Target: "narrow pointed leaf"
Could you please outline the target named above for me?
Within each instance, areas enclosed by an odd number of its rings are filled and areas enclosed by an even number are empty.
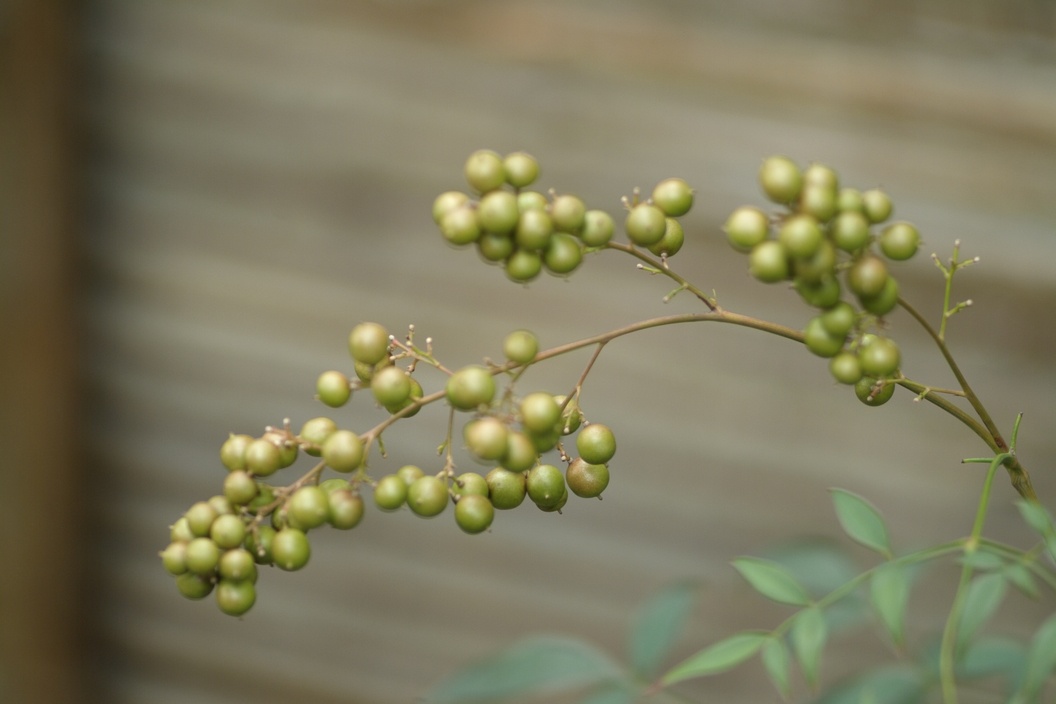
[[[1002,568],[1005,564],[1004,560],[999,556],[992,553],[979,551],[975,551],[961,558],[959,563],[970,565],[973,570],[982,571],[989,571]]]
[[[865,499],[855,494],[839,489],[830,489],[838,519],[845,532],[858,543],[887,557],[892,555],[886,525],[880,513]]]
[[[632,704],[637,696],[635,691],[625,683],[617,683],[617,684],[606,686],[593,691],[584,698],[580,700],[579,704]]]
[[[598,684],[620,678],[620,669],[607,655],[589,644],[573,639],[557,637],[537,637],[524,640],[492,657],[468,666],[440,683],[424,699],[431,704],[460,704],[501,700],[529,694],[541,694],[565,691]]]
[[[782,638],[770,638],[764,643],[761,653],[761,659],[769,677],[777,690],[786,701],[792,697],[791,680],[791,659],[787,647]]]
[[[757,558],[743,557],[734,560],[732,564],[757,592],[778,603],[796,606],[806,606],[811,602],[810,597],[806,590],[785,568],[774,562]]]
[[[917,704],[925,699],[928,682],[917,667],[906,664],[884,666],[843,683],[824,693],[814,704],[864,704],[868,702],[872,704]]]
[[[971,639],[978,630],[990,617],[1002,602],[1006,592],[1007,582],[1003,574],[999,573],[989,573],[974,579],[968,588],[957,633],[957,649],[961,650]]]
[[[1022,686],[1013,701],[1022,702],[1032,702],[1036,699],[1041,688],[1056,665],[1056,613],[1045,620],[1035,633],[1030,644],[1027,657],[1027,674]]]
[[[1038,599],[1039,593],[1036,582],[1030,571],[1023,564],[1015,563],[1007,566],[1002,572],[1014,586],[1015,585],[1023,594],[1033,599]]]
[[[647,602],[637,615],[629,637],[629,653],[631,665],[637,673],[646,678],[651,678],[672,647],[684,628],[695,601],[696,585],[690,582],[682,582],[664,589]]]
[[[1027,665],[1027,648],[1025,644],[1015,639],[999,636],[989,636],[980,638],[967,649],[956,669],[957,679],[978,679],[999,675],[1006,681],[1006,691],[1010,694],[1019,689],[1024,678]]]
[[[803,610],[796,618],[793,624],[790,636],[794,652],[809,686],[813,688],[817,686],[821,657],[827,637],[827,630],[823,612],[817,606]]]
[[[1047,537],[1051,535],[1053,531],[1051,518],[1047,511],[1044,507],[1037,503],[1020,500],[1015,502],[1025,522],[1043,537]]]
[[[710,646],[691,656],[667,672],[660,680],[661,686],[667,686],[687,679],[720,673],[730,669],[750,658],[760,649],[769,635],[767,632],[747,631],[733,635]]]
[[[887,563],[878,568],[872,577],[870,589],[871,603],[876,614],[896,646],[900,648],[904,646],[904,622],[906,607],[910,590],[910,584],[907,571],[903,566],[896,563]]]

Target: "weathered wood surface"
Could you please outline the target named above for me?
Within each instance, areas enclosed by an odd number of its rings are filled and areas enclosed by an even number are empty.
[[[751,331],[706,325],[650,331],[607,347],[583,393],[586,411],[616,431],[620,447],[604,502],[571,501],[561,517],[526,508],[498,516],[492,534],[470,539],[446,515],[427,524],[407,513],[368,516],[353,532],[319,531],[310,566],[298,574],[264,571],[255,609],[241,622],[180,598],[156,559],[168,526],[190,503],[218,492],[223,475],[216,453],[227,431],[254,432],[290,416],[296,425],[325,411],[311,396],[319,371],[350,368],[344,335],[359,320],[377,320],[396,333],[412,322],[451,367],[500,354],[501,337],[516,327],[531,327],[548,347],[654,315],[697,309],[688,298],[660,304],[669,287],[614,254],[590,258],[569,282],[545,277],[525,289],[440,241],[428,213],[434,194],[461,186],[461,163],[473,148],[528,149],[543,162],[542,186],[580,193],[592,205],[619,211],[619,196],[677,174],[698,187],[698,206],[686,220],[688,243],[676,266],[735,310],[801,327],[809,315],[783,288],[756,285],[716,228],[733,206],[760,202],[754,178],[760,157],[775,151],[832,164],[854,186],[885,185],[900,215],[919,223],[929,247],[945,256],[957,236],[984,262],[965,273],[957,294],[977,304],[951,324],[950,342],[1003,428],[1024,411],[1022,456],[1045,500],[1056,501],[1053,343],[1056,339],[1056,76],[1050,39],[1017,35],[956,48],[772,27],[631,3],[610,9],[599,3],[138,3],[99,3],[88,21],[91,222],[86,242],[91,290],[85,306],[93,399],[89,428],[95,455],[98,609],[107,702],[408,702],[451,669],[533,632],[563,632],[596,640],[619,656],[630,612],[658,587],[679,577],[701,578],[705,597],[679,654],[743,627],[767,627],[783,613],[750,593],[727,565],[732,557],[801,535],[840,537],[825,488],[837,485],[869,496],[890,518],[896,544],[908,546],[955,537],[969,528],[982,470],[958,464],[986,448],[953,420],[901,392],[888,407],[871,411],[831,383],[824,363],[786,342]],[[379,473],[410,463],[433,469],[447,414],[431,408],[391,432]],[[774,697],[756,665],[686,689],[716,701],[759,701]],[[893,316],[908,376],[951,384],[927,340],[900,314]],[[935,268],[924,256],[899,268],[907,295],[934,318],[941,294]],[[824,671],[831,681],[868,661],[891,656],[871,634],[832,650]],[[953,574],[940,571],[912,607],[917,633],[937,628]],[[527,387],[566,391],[587,359],[582,354],[546,365],[525,378]],[[991,514],[994,535],[1029,541],[1002,482]],[[1022,634],[1050,607],[1012,598],[999,629]],[[364,397],[332,415],[343,425],[364,430],[384,416]],[[439,376],[421,375],[427,390],[438,388]]]

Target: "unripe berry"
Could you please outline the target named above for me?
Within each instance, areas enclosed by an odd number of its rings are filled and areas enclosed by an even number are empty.
[[[517,196],[518,204],[518,208],[522,213],[528,210],[545,210],[548,205],[548,201],[545,195],[541,193],[533,191],[522,191]]]
[[[257,578],[257,570],[253,556],[248,550],[241,548],[236,548],[227,551],[222,554],[219,561],[218,568],[220,578],[235,581],[246,581],[255,582]]]
[[[878,295],[870,297],[859,296],[859,300],[862,306],[865,310],[878,316],[886,315],[898,305],[899,287],[897,281],[893,276],[888,275],[883,289]]]
[[[803,187],[799,202],[799,209],[802,213],[809,214],[820,222],[827,222],[837,213],[836,193],[830,188],[808,184]]]
[[[562,435],[568,435],[579,429],[583,419],[582,413],[574,399],[565,405],[565,395],[555,395],[554,401],[560,409],[564,405],[560,419],[557,425],[558,432]]]
[[[256,599],[255,586],[251,581],[239,581],[221,580],[217,586],[216,595],[218,605],[221,611],[227,615],[234,616],[239,616],[247,612],[254,604]]]
[[[765,283],[774,283],[788,279],[789,275],[788,251],[780,242],[773,240],[767,240],[754,247],[749,256],[749,271],[753,277]]]
[[[512,472],[500,467],[490,471],[485,478],[489,489],[489,497],[495,509],[506,510],[515,508],[522,503],[526,494],[526,480],[524,474],[520,472]]]
[[[835,337],[845,337],[850,331],[854,325],[856,318],[855,310],[848,304],[844,302],[840,302],[833,307],[821,314],[820,318],[823,326],[828,333]]]
[[[582,498],[593,498],[599,496],[608,485],[610,477],[608,468],[604,465],[588,463],[581,458],[576,458],[569,466],[566,472],[566,479],[568,487],[573,493]]]
[[[614,456],[616,449],[616,443],[613,432],[605,425],[593,423],[582,429],[577,437],[577,448],[581,457],[590,464],[605,464]]]
[[[519,248],[530,250],[538,250],[545,249],[550,242],[553,232],[553,226],[549,217],[543,210],[532,209],[520,213],[519,219],[516,228],[514,240]]]
[[[810,186],[824,188],[831,191],[835,194],[839,187],[839,183],[838,176],[834,170],[824,165],[817,163],[812,163],[803,173],[803,182],[805,186]]]
[[[220,495],[213,495],[207,502],[216,512],[217,516],[227,515],[235,513],[234,505],[224,496]]]
[[[304,532],[293,528],[284,528],[276,533],[272,541],[272,555],[275,565],[286,571],[297,571],[306,565],[310,558],[311,554],[310,544]]]
[[[584,244],[589,247],[601,247],[610,241],[614,233],[614,223],[612,217],[606,212],[599,210],[590,210],[585,213],[584,223],[579,235]]]
[[[484,260],[488,262],[498,262],[506,260],[513,252],[515,248],[515,244],[513,238],[507,234],[484,233],[481,237],[477,244],[479,253]]]
[[[279,451],[279,469],[285,468],[294,464],[298,456],[299,448],[297,443],[290,440],[286,434],[274,431],[265,433],[261,438],[272,443]]]
[[[310,455],[317,457],[321,456],[322,452],[322,446],[330,435],[337,431],[337,427],[333,420],[323,417],[319,417],[307,421],[303,426],[299,435],[300,439],[306,442],[311,443],[314,447],[305,448],[305,452]]]
[[[506,261],[505,267],[508,278],[519,283],[525,283],[532,280],[538,276],[542,268],[542,258],[537,252],[519,249],[514,251]]]
[[[486,193],[502,186],[506,179],[506,174],[502,159],[496,152],[489,150],[479,150],[470,155],[464,166],[464,173],[467,180],[474,189],[481,193]]]
[[[408,487],[425,474],[419,467],[411,465],[405,465],[398,470],[396,474]]]
[[[222,549],[230,549],[242,545],[245,537],[245,527],[240,517],[233,515],[221,515],[213,522],[210,532],[211,539]]]
[[[329,516],[329,503],[327,493],[317,486],[303,486],[294,493],[287,504],[288,517],[306,529],[316,528],[326,522]]]
[[[532,441],[538,453],[544,453],[554,448],[560,440],[561,436],[560,432],[555,428],[543,433],[529,433],[528,436]]]
[[[544,392],[535,392],[524,397],[519,406],[522,424],[528,432],[535,434],[543,434],[551,431],[560,419],[560,408],[551,395]]]
[[[465,532],[469,534],[478,534],[488,529],[493,521],[494,517],[494,508],[491,502],[483,495],[470,494],[462,497],[455,506],[455,519],[458,526]]]
[[[484,460],[499,460],[507,451],[507,430],[505,425],[499,420],[493,417],[487,416],[467,423],[463,432],[465,442],[470,451],[477,457]]]
[[[684,241],[684,231],[680,223],[676,220],[672,218],[667,218],[666,222],[664,235],[660,241],[647,247],[650,252],[658,256],[662,254],[668,257],[674,256],[682,248]]]
[[[556,504],[548,505],[537,504],[537,507],[544,512],[560,512],[562,508],[566,505],[568,498],[568,493],[567,488],[565,488],[560,499]]]
[[[320,482],[318,486],[328,495],[338,490],[347,489],[350,487],[348,480],[341,478],[332,478]]]
[[[894,384],[890,383],[884,384],[881,390],[874,396],[872,392],[874,384],[877,384],[877,379],[869,376],[863,376],[854,386],[856,395],[860,401],[869,406],[879,406],[884,404],[892,397],[894,390]]]
[[[835,249],[829,240],[822,240],[814,255],[808,258],[798,258],[793,260],[793,271],[796,277],[814,284],[821,282],[823,278],[832,278],[837,260]]]
[[[340,489],[328,495],[329,507],[328,520],[333,527],[343,530],[348,530],[355,527],[362,519],[364,512],[364,502],[360,496],[348,489]]]
[[[678,217],[688,212],[692,206],[694,192],[685,181],[679,178],[669,178],[657,185],[652,194],[652,201],[658,207],[669,217]]]
[[[191,530],[187,517],[180,517],[170,528],[170,541],[175,542],[188,542],[197,536]]]
[[[257,526],[255,536],[253,531],[248,531],[244,545],[247,550],[253,555],[254,561],[258,564],[272,564],[273,560],[271,548],[277,531],[269,525],[261,524]]]
[[[456,191],[449,191],[439,195],[434,201],[432,212],[434,221],[439,225],[446,214],[468,203],[469,199],[466,194]]]
[[[193,600],[198,600],[203,598],[213,591],[213,584],[210,578],[202,576],[192,572],[187,572],[176,577],[176,582],[177,588],[185,598]]]
[[[820,318],[816,317],[809,321],[804,332],[804,341],[808,349],[813,353],[822,357],[832,357],[840,352],[845,341],[843,337],[832,336],[824,327]]]
[[[502,467],[513,472],[520,472],[530,469],[536,462],[538,458],[538,452],[532,439],[523,432],[509,431],[506,438],[507,444],[506,451],[500,462]]]
[[[555,274],[561,275],[570,273],[578,267],[582,260],[582,252],[579,242],[572,235],[561,233],[554,233],[551,238],[543,256],[543,261],[549,271]]]
[[[361,381],[369,383],[373,377],[375,370],[375,365],[358,361],[354,361],[354,368],[356,375]]]
[[[842,211],[833,221],[831,227],[831,234],[834,244],[841,249],[848,252],[854,252],[866,245],[869,240],[869,223],[865,215],[858,211]]]
[[[863,205],[864,213],[871,223],[878,223],[884,221],[891,215],[893,208],[890,198],[882,191],[878,189],[872,189],[862,193]]]
[[[808,214],[798,214],[790,217],[781,225],[778,236],[778,241],[783,245],[790,256],[798,258],[808,258],[813,256],[820,246],[823,238],[816,219]]]
[[[376,401],[382,406],[397,405],[403,403],[409,397],[411,388],[410,379],[406,371],[399,367],[393,366],[376,371],[371,383],[371,389]]]
[[[220,454],[221,461],[226,468],[230,471],[245,469],[245,462],[244,458],[246,449],[254,440],[251,436],[242,434],[240,435],[231,434],[221,447]]]
[[[445,239],[453,245],[460,246],[478,241],[481,237],[482,225],[478,209],[465,205],[445,214],[440,222],[440,230]]]
[[[345,405],[351,396],[351,389],[348,377],[339,371],[327,371],[320,375],[317,381],[317,395],[324,404],[336,408]]]
[[[569,195],[561,195],[556,197],[550,207],[550,217],[556,229],[562,232],[573,233],[577,232],[585,225],[586,209],[582,200],[577,197]]]
[[[336,471],[346,473],[351,472],[358,468],[362,462],[363,456],[363,444],[359,437],[353,432],[346,430],[338,430],[331,434],[323,444],[322,456],[327,465]]]
[[[407,484],[397,475],[386,475],[380,479],[374,489],[374,500],[377,506],[383,510],[394,511],[400,508],[406,500],[408,488]]]
[[[217,566],[220,554],[220,550],[216,543],[205,537],[199,537],[188,543],[185,552],[185,561],[187,569],[196,574],[203,575],[210,575]]]
[[[529,185],[537,179],[539,172],[538,160],[524,152],[515,152],[507,155],[503,161],[506,182],[516,188],[522,188]]]
[[[838,192],[837,199],[837,209],[841,212],[857,211],[864,214],[864,202],[861,194],[857,189],[851,188],[843,188]]]
[[[852,291],[861,298],[868,298],[876,296],[882,292],[888,277],[887,269],[882,260],[872,255],[865,255],[854,263],[848,271],[847,280]]]
[[[550,507],[555,506],[561,499],[565,491],[564,478],[559,469],[551,465],[538,465],[529,472],[526,482],[528,496],[539,506]]]
[[[508,191],[497,190],[489,193],[483,197],[477,209],[477,213],[482,229],[486,231],[503,234],[512,232],[516,228],[520,215],[516,197]]]
[[[461,496],[476,495],[487,497],[489,491],[487,483],[484,477],[479,474],[471,472],[461,474],[452,485],[452,490],[457,494]]]
[[[538,341],[534,334],[526,330],[518,330],[509,334],[505,339],[503,345],[504,354],[508,360],[521,364],[526,364],[532,361],[538,352]]]
[[[466,411],[474,410],[482,404],[490,404],[495,394],[495,384],[492,375],[483,366],[471,365],[463,368],[454,373],[448,380],[445,387],[446,398],[455,409]]]
[[[172,542],[165,550],[160,553],[165,569],[170,573],[174,575],[179,575],[185,573],[188,569],[186,563],[186,554],[187,542]]]
[[[352,356],[355,360],[372,365],[382,361],[387,355],[389,344],[388,334],[384,327],[375,323],[366,322],[358,325],[351,331],[349,339],[349,349]]]
[[[410,376],[410,392],[408,396],[402,403],[386,405],[385,408],[389,413],[394,414],[399,412],[413,403],[424,395],[423,389],[417,380]],[[420,405],[402,416],[408,418],[415,416],[421,409]]]
[[[759,174],[759,180],[763,190],[767,197],[774,202],[784,204],[793,202],[799,195],[803,182],[801,173],[798,166],[791,160],[781,156],[772,156],[763,161]]]
[[[427,475],[416,480],[408,489],[406,502],[409,508],[416,514],[422,517],[433,517],[442,512],[448,504],[449,496],[447,485],[439,478]]]
[[[628,236],[633,243],[643,247],[659,242],[663,237],[666,230],[666,216],[660,208],[646,203],[640,203],[631,209],[626,219],[625,226]]]
[[[275,496],[273,489],[267,485],[257,482],[257,486],[258,494],[248,503],[247,508],[253,512],[257,512],[262,508],[274,502]]]
[[[900,352],[898,346],[891,340],[887,338],[877,338],[869,344],[859,347],[858,356],[863,372],[871,377],[882,378],[890,376],[898,369],[900,362]]]
[[[910,259],[916,252],[920,243],[919,233],[915,227],[909,223],[902,222],[893,224],[884,229],[880,239],[880,247],[884,254],[891,259],[900,261]]]
[[[187,519],[189,529],[194,536],[199,537],[208,536],[211,525],[218,515],[218,512],[207,502],[196,502],[186,513],[184,517]]]
[[[862,378],[863,374],[858,358],[854,353],[843,351],[833,357],[830,363],[830,371],[835,379],[842,384],[855,384]]]
[[[769,230],[769,220],[766,214],[760,209],[750,206],[742,206],[731,213],[723,228],[731,245],[739,251],[747,253],[768,238]]]
[[[811,283],[799,278],[795,279],[794,285],[797,291],[808,305],[823,309],[829,308],[835,305],[840,301],[841,291],[840,286],[835,277],[830,275],[822,278],[818,283]]]
[[[281,460],[281,453],[274,443],[262,438],[252,442],[246,449],[245,457],[246,469],[256,476],[266,477],[274,473],[280,468]]]

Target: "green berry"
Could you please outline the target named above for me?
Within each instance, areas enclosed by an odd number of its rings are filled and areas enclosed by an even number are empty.
[[[606,464],[614,456],[616,449],[616,442],[613,433],[607,426],[595,423],[589,425],[582,429],[577,437],[577,448],[580,455],[585,461],[591,464]]]
[[[900,362],[900,352],[898,346],[888,338],[877,338],[869,344],[859,347],[858,356],[863,372],[871,377],[882,378],[890,376],[898,369]]]
[[[512,472],[520,472],[530,469],[536,462],[538,458],[538,452],[534,442],[527,434],[517,431],[508,431],[506,451],[500,461],[502,467]]]
[[[800,212],[810,215],[820,222],[828,222],[837,212],[836,192],[830,188],[808,184],[804,186],[800,196],[799,205]]]
[[[528,436],[532,441],[538,453],[544,453],[554,448],[561,439],[561,433],[555,428],[543,433],[529,433]]]
[[[528,395],[522,400],[519,407],[522,425],[529,433],[542,434],[551,431],[560,419],[560,408],[551,395],[544,392],[536,392]]]
[[[526,480],[523,472],[512,472],[498,466],[489,472],[485,478],[488,485],[490,499],[495,509],[506,510],[515,508],[522,503],[526,494]]]
[[[554,230],[549,216],[542,210],[532,209],[520,213],[519,219],[516,228],[514,239],[519,248],[529,250],[544,250],[550,242]]]
[[[893,276],[888,275],[883,289],[878,295],[871,297],[859,297],[859,301],[865,310],[878,316],[885,315],[894,309],[898,303],[899,289],[898,283]]]
[[[759,181],[765,194],[771,201],[782,204],[792,203],[799,196],[803,180],[799,167],[788,158],[780,156],[772,156],[763,161],[759,174]]]
[[[608,485],[610,477],[608,468],[602,464],[591,464],[577,457],[569,466],[566,472],[566,479],[568,487],[573,493],[582,498],[593,498],[599,496]]]
[[[507,449],[507,430],[505,425],[499,420],[493,417],[487,416],[470,422],[465,425],[463,435],[467,446],[474,455],[483,460],[497,460],[504,456]]]
[[[220,451],[220,456],[222,464],[230,471],[245,469],[245,453],[247,446],[255,440],[251,436],[242,434],[240,435],[231,434],[223,444]]]
[[[483,367],[475,365],[471,365],[463,368],[454,373],[448,380],[445,389],[447,399],[454,408],[464,411],[474,410],[483,404],[490,404],[495,394],[495,385],[493,377],[488,370]]]
[[[825,329],[829,334],[835,337],[845,337],[853,327],[856,320],[856,314],[853,308],[848,304],[844,302],[840,302],[833,307],[821,314],[820,318]]]
[[[579,429],[583,419],[582,413],[574,399],[565,405],[565,395],[558,395],[553,397],[555,402],[560,409],[564,405],[557,428],[561,435],[568,435]]]
[[[472,243],[479,240],[483,226],[477,209],[465,204],[445,214],[440,222],[440,230],[445,239],[453,245],[460,246]]]
[[[305,448],[305,452],[310,455],[317,457],[321,456],[322,452],[322,447],[328,437],[338,429],[333,420],[323,417],[319,417],[310,420],[305,423],[299,435],[300,440],[313,444],[315,447]]]
[[[354,368],[356,375],[361,381],[369,383],[373,377],[375,370],[375,365],[358,361],[354,361]]]
[[[318,398],[326,405],[336,408],[345,405],[351,396],[351,389],[348,377],[339,371],[326,371],[318,377],[316,390]]]
[[[819,356],[828,358],[834,356],[840,352],[843,346],[845,338],[832,336],[824,327],[820,318],[816,317],[809,321],[804,332],[804,341],[808,349],[813,353]]]
[[[193,600],[198,600],[203,598],[213,591],[213,583],[211,579],[191,572],[187,572],[176,577],[176,585],[181,594],[186,598]]]
[[[232,616],[240,616],[247,612],[254,604],[256,599],[255,586],[251,581],[239,581],[221,580],[218,585],[216,591],[217,602],[220,609],[224,614]]]
[[[272,553],[273,540],[276,534],[275,529],[267,525],[262,524],[257,526],[255,536],[253,531],[248,531],[244,545],[247,550],[253,555],[254,559],[257,564],[272,564],[273,560]]]
[[[488,262],[498,262],[506,260],[513,252],[515,248],[515,244],[513,238],[507,234],[489,233],[484,233],[481,237],[477,244],[479,253],[484,260]]]
[[[831,234],[834,244],[839,248],[848,252],[854,252],[865,246],[868,242],[870,237],[868,220],[860,211],[842,211],[833,221],[831,227]]]
[[[523,213],[528,210],[545,210],[549,204],[545,195],[541,193],[533,191],[521,191],[517,197],[519,210]]]
[[[524,152],[515,152],[507,155],[503,161],[506,182],[515,188],[522,188],[529,185],[537,179],[539,172],[539,165],[535,158]]]
[[[578,232],[585,225],[586,211],[585,204],[577,197],[569,195],[561,195],[556,197],[550,207],[550,215],[555,228],[561,232],[572,233]]]
[[[409,508],[416,514],[422,517],[432,517],[438,515],[446,508],[449,498],[447,484],[437,477],[426,475],[415,481],[408,489],[406,502]]]
[[[547,505],[537,504],[537,507],[544,512],[560,512],[566,504],[568,499],[567,487],[563,492],[561,497],[557,503],[552,505]]]
[[[824,165],[816,163],[812,163],[803,173],[803,182],[805,186],[810,186],[828,189],[834,193],[838,190],[839,186],[838,176],[834,170]]]
[[[527,364],[534,359],[538,351],[538,341],[534,334],[527,330],[518,330],[509,334],[504,340],[503,347],[504,354],[508,360],[521,364]]]
[[[246,469],[254,475],[264,477],[273,474],[280,468],[281,460],[281,454],[278,448],[270,441],[261,438],[253,441],[246,449],[245,457]]]
[[[258,493],[249,503],[247,507],[249,510],[256,513],[262,508],[272,503],[275,499],[275,495],[272,488],[260,482],[257,482]]]
[[[171,543],[165,550],[160,553],[162,559],[163,565],[168,572],[174,575],[179,575],[185,573],[188,569],[186,563],[186,550],[188,543],[180,541]]]
[[[289,439],[285,432],[280,432],[275,431],[265,433],[261,438],[275,445],[279,452],[279,469],[288,467],[295,463],[299,450],[297,443]]]
[[[170,528],[170,540],[173,542],[188,542],[194,538],[195,534],[191,531],[189,523],[186,517],[180,517]]]
[[[361,522],[364,512],[364,503],[359,494],[347,489],[341,489],[329,494],[328,499],[329,503],[328,520],[333,527],[342,530],[348,530],[353,528]]]
[[[582,252],[579,242],[571,235],[563,233],[555,233],[551,238],[543,256],[543,261],[549,271],[555,274],[561,275],[570,273],[578,267],[582,260]]]
[[[643,247],[657,243],[663,238],[666,230],[666,216],[660,208],[647,203],[640,203],[631,209],[626,219],[625,226],[628,236],[633,243]]]
[[[830,275],[825,277],[817,283],[810,283],[799,278],[795,279],[794,284],[797,291],[808,305],[823,309],[827,309],[835,305],[840,301],[841,291],[840,286],[835,277]]]
[[[612,217],[606,212],[599,210],[590,210],[585,213],[583,226],[579,234],[580,238],[587,247],[601,247],[610,241],[614,233],[614,223]]]
[[[461,497],[455,507],[455,519],[458,526],[465,532],[469,534],[478,534],[488,529],[493,521],[494,517],[494,507],[486,496],[472,494]]]
[[[560,470],[551,465],[538,465],[529,472],[526,482],[528,496],[539,506],[551,507],[556,505],[561,499],[565,491],[564,478]]]
[[[820,283],[823,279],[832,277],[837,261],[836,250],[828,240],[823,239],[812,257],[794,259],[792,264],[794,273],[796,277],[815,284]]]
[[[371,383],[371,389],[375,399],[381,406],[393,406],[401,404],[409,398],[411,389],[410,378],[406,371],[396,365],[376,371]]]
[[[684,180],[677,178],[670,178],[663,181],[655,187],[652,196],[653,203],[663,211],[668,217],[678,217],[688,212],[692,208],[694,192]]]
[[[353,359],[369,364],[376,364],[386,358],[389,345],[389,337],[385,328],[375,323],[366,322],[355,326],[349,336],[349,349]]]
[[[213,542],[223,549],[230,549],[241,545],[245,537],[245,525],[240,517],[229,514],[219,516],[213,523],[210,530],[210,536]]]
[[[476,214],[484,231],[504,234],[512,232],[517,226],[520,216],[516,196],[507,191],[497,190],[484,195],[478,207]]]
[[[893,206],[889,197],[882,191],[878,189],[872,189],[862,193],[864,213],[871,223],[877,223],[882,222],[890,217],[893,210]]]
[[[517,249],[506,261],[506,274],[512,280],[519,283],[525,283],[532,280],[538,276],[542,268],[542,257],[536,252]]]
[[[666,219],[665,233],[661,240],[647,247],[651,253],[657,255],[674,256],[682,248],[684,241],[684,231],[680,223],[676,220],[670,217]]]
[[[303,486],[294,493],[287,504],[287,511],[289,516],[293,521],[307,529],[315,528],[326,522],[329,517],[329,498],[325,491],[317,486]]]
[[[319,488],[323,490],[327,495],[331,494],[335,491],[343,489],[348,489],[350,485],[347,479],[340,478],[330,478],[319,483]]]
[[[830,362],[830,371],[835,379],[842,384],[855,384],[862,378],[863,374],[860,363],[857,356],[850,352],[842,351],[833,357]]]
[[[502,158],[495,152],[490,150],[479,150],[470,155],[464,166],[464,174],[469,184],[477,191],[481,193],[486,193],[502,186],[507,178]]]
[[[380,479],[374,489],[374,500],[377,506],[383,510],[394,511],[400,508],[406,500],[408,488],[407,484],[397,475],[386,475]]]
[[[851,188],[843,188],[838,192],[837,199],[837,209],[841,212],[855,211],[864,213],[864,202],[861,194],[858,190]]]
[[[812,257],[821,245],[823,237],[815,218],[806,214],[799,214],[788,217],[781,226],[778,235],[778,240],[785,248],[791,257],[800,258],[807,258]]]
[[[469,198],[466,194],[456,191],[449,191],[439,195],[434,201],[432,212],[434,221],[439,225],[446,214],[460,207],[465,205],[469,202]]]
[[[354,432],[347,430],[337,430],[328,437],[322,448],[322,456],[327,465],[336,471],[344,473],[352,472],[361,465],[363,457],[363,445],[361,440]]]
[[[910,223],[900,222],[891,225],[884,229],[880,238],[880,247],[883,253],[891,259],[899,261],[910,259],[916,253],[920,243],[919,231]]]
[[[879,295],[883,290],[888,277],[887,267],[879,257],[867,254],[854,263],[848,271],[847,280],[852,291],[861,298],[870,298]]]
[[[286,571],[297,571],[306,565],[310,558],[311,554],[310,544],[304,532],[294,528],[284,528],[276,533],[272,541],[272,555],[275,565]]]
[[[212,524],[219,514],[214,507],[207,502],[196,502],[185,514],[191,533],[197,537],[203,537],[208,535]]]
[[[461,496],[476,495],[487,497],[489,491],[487,483],[484,477],[479,474],[471,472],[467,472],[459,476],[453,484],[452,489],[455,493]]]
[[[418,467],[413,465],[405,465],[396,472],[396,475],[403,480],[408,487],[418,479],[424,476],[424,472]]]
[[[742,206],[731,213],[723,228],[731,245],[739,251],[747,253],[759,244],[767,240],[769,232],[769,220],[766,214],[760,209],[749,206]]]
[[[775,240],[767,240],[755,246],[749,256],[749,271],[753,277],[765,283],[774,283],[788,279],[789,273],[788,253],[784,245]]]
[[[424,394],[423,390],[419,382],[410,376],[410,392],[408,396],[402,403],[396,404],[391,404],[384,407],[389,413],[394,414],[413,404],[416,400],[421,399]],[[421,405],[411,411],[405,414],[401,417],[407,418],[414,417],[421,409]]]
[[[196,574],[203,575],[210,575],[217,566],[220,555],[220,550],[216,543],[205,537],[200,537],[188,542],[185,552],[185,562],[187,569]]]
[[[894,383],[885,383],[879,391],[874,396],[873,391],[874,384],[877,384],[877,379],[869,376],[863,376],[854,386],[856,395],[860,401],[869,406],[880,406],[887,402],[893,394],[894,390]]]
[[[257,571],[253,555],[247,550],[243,548],[229,549],[221,555],[218,566],[219,575],[223,579],[235,581],[248,581],[255,582],[257,578]]]

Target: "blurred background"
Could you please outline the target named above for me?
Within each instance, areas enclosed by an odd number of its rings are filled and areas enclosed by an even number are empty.
[[[959,277],[956,295],[976,303],[952,322],[949,340],[969,377],[1005,432],[1022,410],[1021,455],[1043,500],[1056,505],[1056,364],[1056,4],[1048,0],[747,0],[740,2],[661,0],[104,1],[6,0],[0,4],[0,211],[3,553],[0,571],[0,700],[14,702],[410,702],[452,670],[533,632],[565,633],[594,640],[619,658],[631,612],[657,589],[679,578],[699,579],[703,598],[676,657],[741,628],[774,626],[787,612],[751,594],[727,562],[803,535],[831,539],[863,567],[871,556],[842,538],[825,488],[836,485],[867,496],[890,518],[895,545],[909,548],[966,534],[984,471],[958,463],[987,449],[960,424],[900,390],[886,407],[870,410],[832,383],[824,363],[786,341],[743,329],[701,325],[648,331],[606,347],[583,391],[588,417],[613,427],[620,444],[605,502],[571,500],[562,516],[525,507],[498,515],[490,535],[465,537],[447,514],[426,523],[407,512],[368,515],[354,532],[313,532],[313,560],[301,573],[262,572],[256,607],[241,621],[181,598],[157,559],[169,526],[189,505],[221,491],[220,444],[228,434],[325,414],[312,395],[320,371],[351,368],[345,337],[355,323],[374,319],[398,335],[412,322],[449,367],[501,356],[501,338],[517,327],[531,328],[547,348],[652,316],[699,309],[688,297],[661,304],[670,287],[614,252],[592,257],[567,281],[545,276],[523,288],[471,253],[445,247],[428,214],[436,193],[463,188],[462,163],[476,148],[529,151],[541,160],[541,188],[557,188],[617,214],[620,196],[678,175],[698,189],[676,268],[733,310],[802,328],[810,314],[785,288],[756,285],[717,229],[733,207],[762,203],[755,180],[760,158],[774,152],[833,165],[847,186],[883,186],[927,240],[921,256],[895,269],[906,296],[934,320],[941,310],[941,278],[926,254],[949,255],[955,237],[983,261]],[[432,407],[391,431],[379,474],[409,463],[436,469],[447,414]],[[957,575],[937,569],[911,601],[911,644],[919,648],[940,626]],[[680,690],[727,703],[777,700],[757,663]],[[901,311],[892,317],[907,376],[937,385],[953,384],[931,345]],[[826,684],[896,655],[868,628],[830,648],[823,669]],[[589,352],[553,361],[525,377],[526,389],[571,390]],[[999,482],[988,529],[997,538],[1028,546],[1007,482]],[[993,631],[1025,637],[1053,605],[1011,597]],[[340,425],[364,431],[384,417],[365,397],[332,414]],[[422,372],[427,393],[443,380]]]

